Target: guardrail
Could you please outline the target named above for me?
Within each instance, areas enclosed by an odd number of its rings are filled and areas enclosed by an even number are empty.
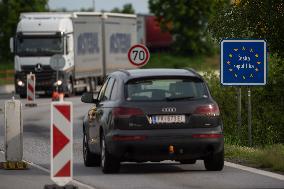
[[[0,70],[0,79],[2,80],[9,81],[13,81],[14,79],[14,70]]]

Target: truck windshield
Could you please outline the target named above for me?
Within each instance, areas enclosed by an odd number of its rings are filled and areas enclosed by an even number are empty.
[[[20,56],[51,56],[55,54],[63,54],[64,50],[63,45],[63,41],[61,37],[57,36],[43,36],[45,37],[39,36],[20,36],[22,37],[17,37],[16,44],[16,54]]]

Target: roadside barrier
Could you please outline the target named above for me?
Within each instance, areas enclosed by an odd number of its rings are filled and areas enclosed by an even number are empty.
[[[27,163],[23,162],[23,127],[22,108],[22,104],[19,100],[15,100],[13,96],[12,100],[5,101],[4,115],[5,125],[5,160],[7,161],[0,163],[0,167],[6,169],[27,169],[28,167]]]
[[[60,101],[51,103],[51,132],[50,136],[51,144],[51,180],[55,182],[58,186],[56,188],[65,188],[68,183],[72,180],[73,174],[73,146],[72,148],[73,142],[73,109],[72,102],[65,102],[61,98]],[[45,185],[44,189],[53,188],[55,185]],[[74,186],[68,185],[69,188],[77,188]]]
[[[30,73],[30,74],[27,75],[27,104],[26,102],[25,106],[32,107],[37,106],[37,104],[35,102],[35,81],[36,79],[35,74]]]

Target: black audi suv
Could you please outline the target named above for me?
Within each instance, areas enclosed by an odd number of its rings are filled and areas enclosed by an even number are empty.
[[[120,163],[124,161],[131,162],[141,162],[152,161],[157,162],[165,160],[174,160],[184,164],[193,164],[198,160],[204,160],[205,168],[210,171],[219,171],[223,169],[224,163],[224,154],[223,127],[218,106],[211,96],[207,84],[199,74],[193,70],[179,69],[137,69],[135,70],[122,70],[114,72],[108,76],[96,98],[93,93],[86,93],[81,97],[82,102],[94,104],[85,117],[83,123],[83,153],[85,166],[101,166],[103,173],[114,173],[119,171]]]

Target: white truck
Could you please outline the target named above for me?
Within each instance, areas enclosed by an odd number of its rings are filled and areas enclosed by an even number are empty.
[[[26,76],[31,72],[35,74],[36,78],[36,93],[41,94],[50,94],[58,87],[61,92],[70,95],[77,91],[85,90],[89,91],[94,89],[97,81],[100,81],[110,72],[120,69],[130,69],[134,67],[129,63],[127,56],[128,49],[133,45],[137,43],[136,15],[93,12],[75,12],[71,13],[22,13],[17,27],[16,36],[10,40],[10,44],[11,50],[14,54],[15,74],[15,85],[16,93],[22,97],[26,97]],[[52,62],[57,61],[59,56],[63,67],[57,73],[51,66]]]

